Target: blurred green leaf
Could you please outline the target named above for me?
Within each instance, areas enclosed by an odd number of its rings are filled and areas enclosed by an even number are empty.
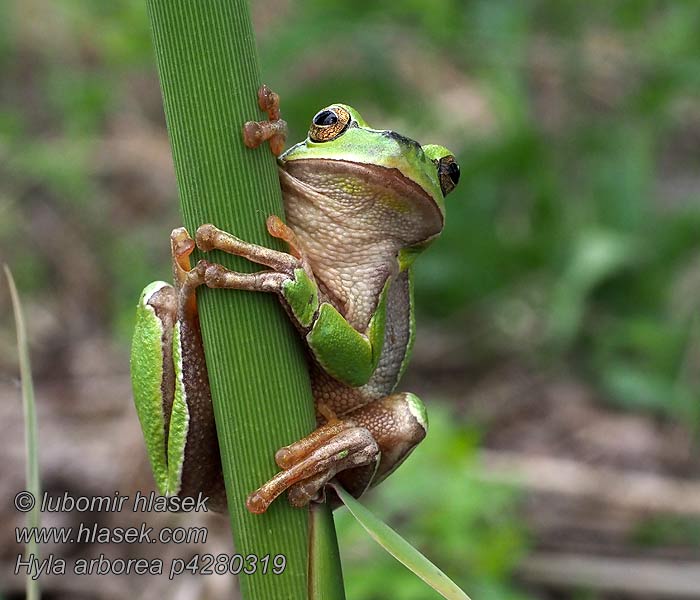
[[[550,336],[556,343],[569,343],[578,330],[587,304],[589,295],[595,287],[620,270],[630,265],[639,255],[640,248],[634,239],[608,230],[585,230],[579,234],[574,242],[570,257],[562,275],[553,290],[553,297],[549,325]]]

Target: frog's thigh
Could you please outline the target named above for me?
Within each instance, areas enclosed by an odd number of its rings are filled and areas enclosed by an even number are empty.
[[[150,385],[158,384],[161,395],[172,403],[174,384],[174,372],[172,354],[173,331],[177,316],[177,294],[172,285],[158,281],[148,285],[143,291],[139,303],[132,347],[132,368],[137,378],[142,375],[144,380],[148,379]],[[157,378],[164,380],[156,382]]]
[[[193,297],[194,288],[189,277],[179,296],[175,288],[165,282],[155,282],[144,289],[138,309],[131,363],[136,408],[142,427],[159,492],[165,495],[195,496],[200,492],[209,498],[208,506],[213,510],[224,510],[226,500],[205,362],[196,310],[183,312],[178,322],[178,308],[188,303],[181,298]],[[182,367],[182,377],[176,375],[176,363]]]
[[[165,494],[170,493],[170,482],[167,460],[167,443],[166,434],[173,402],[175,382],[175,375],[173,365],[173,333],[177,309],[177,296],[173,287],[164,282],[154,282],[143,290],[138,306],[136,322],[132,345],[131,364],[131,372],[136,410],[142,427],[153,471],[160,493]]]
[[[346,415],[358,426],[368,429],[379,446],[381,454],[380,463],[370,485],[375,485],[385,478],[399,466],[421,440],[425,437],[428,427],[427,415],[422,401],[414,394],[406,392],[391,395],[368,404]],[[351,491],[355,487],[353,479],[357,474],[363,478],[364,474],[349,471],[339,475],[339,479]]]

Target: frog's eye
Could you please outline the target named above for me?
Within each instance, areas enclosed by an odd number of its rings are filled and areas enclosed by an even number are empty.
[[[323,142],[330,141],[338,137],[346,130],[351,121],[351,115],[347,110],[339,106],[332,106],[322,110],[315,115],[312,121],[309,131],[309,138],[314,142]]]
[[[439,159],[437,167],[440,184],[443,195],[444,197],[451,192],[456,186],[459,181],[460,175],[460,171],[459,166],[454,157],[454,156],[449,155]]]

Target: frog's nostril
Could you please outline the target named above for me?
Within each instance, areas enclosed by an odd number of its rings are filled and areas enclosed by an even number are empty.
[[[318,126],[327,126],[332,125],[338,122],[338,118],[336,114],[332,111],[328,110],[323,110],[316,115],[313,120],[313,123]]]

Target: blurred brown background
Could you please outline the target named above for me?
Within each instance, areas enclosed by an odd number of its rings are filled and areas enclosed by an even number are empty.
[[[407,463],[364,501],[447,571],[475,600],[700,598],[700,328],[700,4],[693,2],[460,1],[383,3],[266,0],[253,5],[264,79],[282,95],[282,110],[291,127],[290,143],[302,138],[316,109],[336,100],[354,105],[372,125],[453,148],[463,169],[460,185],[449,198],[446,232],[417,265],[418,336],[413,363],[401,388],[416,391],[429,407],[432,432]],[[175,183],[143,0],[105,2],[10,0],[0,4],[0,247],[17,280],[27,316],[38,404],[42,485],[48,492],[87,495],[153,489],[131,396],[127,352],[136,298],[147,281],[169,277],[167,233],[179,224]],[[18,548],[13,527],[23,522],[10,500],[24,486],[24,448],[15,338],[5,284],[0,293],[0,445],[1,599],[23,598],[23,580],[10,576]],[[426,586],[377,548],[341,511],[337,516],[349,599],[434,599]],[[228,598],[232,581],[221,577],[65,577],[41,578],[45,598]],[[207,546],[46,546],[41,553],[65,557],[191,556],[195,552],[232,552],[226,521],[217,516],[148,515],[149,526],[204,524],[212,531]],[[116,527],[139,524],[140,514],[44,514],[46,526],[95,522]]]

